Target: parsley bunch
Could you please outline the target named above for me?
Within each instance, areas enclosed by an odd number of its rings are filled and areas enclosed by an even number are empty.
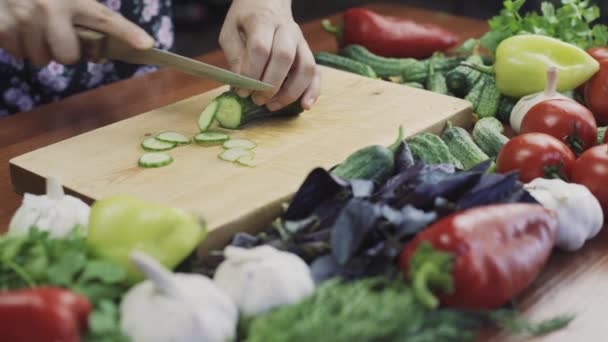
[[[52,239],[47,232],[32,229],[27,235],[21,236],[7,235],[0,237],[0,291],[29,287],[44,286],[55,286],[69,289],[88,298],[94,306],[94,310],[89,317],[89,334],[86,338],[86,342],[117,341],[125,341],[120,329],[117,304],[126,288],[123,284],[126,278],[126,271],[122,266],[94,257],[87,247],[85,239],[76,233],[66,239]]]
[[[481,38],[481,45],[493,53],[502,40],[518,34],[538,34],[553,37],[585,49],[597,46],[606,46],[608,42],[608,27],[601,24],[592,24],[600,15],[600,10],[596,5],[591,6],[589,0],[561,0],[561,6],[557,8],[550,2],[542,2],[541,7],[541,14],[534,12],[530,12],[523,15],[519,13],[526,0],[505,0],[503,3],[504,7],[498,15],[489,20],[490,31]]]

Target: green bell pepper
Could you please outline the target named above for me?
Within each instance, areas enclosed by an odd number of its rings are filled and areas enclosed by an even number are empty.
[[[497,49],[495,57],[495,70],[498,89],[504,95],[516,98],[543,91],[546,83],[546,71],[548,66],[555,66],[558,70],[558,80],[557,91],[562,92],[574,89],[581,85],[593,76],[599,69],[599,63],[586,52],[575,46],[554,38],[538,35],[526,34],[524,35],[516,35],[501,42]]]
[[[157,204],[146,202],[130,196],[119,195],[105,198],[94,203],[91,208],[88,231],[87,242],[93,252],[101,258],[116,262],[127,268],[129,284],[133,284],[144,279],[144,275],[130,262],[129,255],[134,250],[141,250],[155,258],[167,268],[172,269],[187,257],[201,242],[207,234],[204,222],[194,215],[179,209],[165,207]]]

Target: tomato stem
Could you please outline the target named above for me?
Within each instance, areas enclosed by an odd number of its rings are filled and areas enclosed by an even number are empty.
[[[551,179],[561,179],[567,182],[569,181],[567,176],[564,174],[563,170],[564,164],[561,160],[559,164],[551,165],[544,166],[543,170],[544,176],[544,178]]]
[[[580,156],[584,150],[584,143],[579,134],[578,134],[576,122],[575,120],[573,123],[573,128],[572,135],[567,135],[564,139],[564,141],[568,146],[575,154],[576,156]]]

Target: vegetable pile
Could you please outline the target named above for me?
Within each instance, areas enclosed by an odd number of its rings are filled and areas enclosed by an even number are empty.
[[[457,127],[448,122],[443,130],[404,137],[400,127],[394,144],[364,146],[330,169],[316,168],[310,172],[282,214],[267,229],[256,234],[237,233],[224,249],[203,258],[195,251],[207,235],[205,221],[196,214],[123,195],[99,199],[91,206],[65,193],[55,179],[47,179],[47,195],[26,195],[5,236],[0,237],[0,332],[12,341],[60,340],[65,341],[315,341],[332,336],[332,341],[472,341],[484,327],[494,326],[513,334],[542,335],[566,327],[575,317],[565,313],[536,324],[522,319],[514,302],[541,274],[555,247],[568,252],[577,251],[600,232],[608,212],[608,150],[607,122],[608,28],[592,24],[599,14],[597,7],[580,0],[563,0],[560,7],[544,2],[539,13],[518,13],[525,0],[506,1],[500,15],[490,20],[491,31],[479,40],[470,39],[454,50],[456,37],[442,27],[382,16],[360,8],[347,11],[340,27],[324,21],[324,28],[339,38],[340,53],[319,52],[314,56],[319,64],[468,100],[476,113],[473,127]],[[222,146],[219,159],[247,166],[255,166],[255,141],[230,137],[229,132],[271,117],[293,118],[303,111],[298,102],[275,113],[229,91],[215,98],[198,116],[198,132],[192,139],[182,133],[170,131],[144,138],[139,166],[148,168],[168,165],[174,161],[168,151],[185,145]]]

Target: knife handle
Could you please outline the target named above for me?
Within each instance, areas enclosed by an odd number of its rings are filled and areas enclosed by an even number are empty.
[[[80,44],[81,60],[97,63],[102,63],[107,61],[107,44],[108,38],[106,34],[85,28],[81,27],[74,27]]]

